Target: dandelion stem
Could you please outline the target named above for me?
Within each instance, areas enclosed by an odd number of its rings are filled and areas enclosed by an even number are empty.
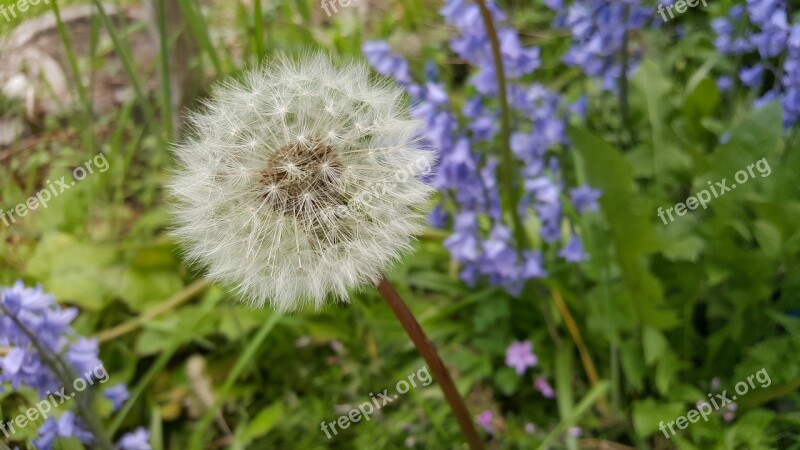
[[[526,249],[527,243],[527,238],[523,224],[517,209],[519,204],[518,189],[513,185],[516,178],[514,168],[514,159],[511,149],[511,117],[507,96],[505,75],[498,35],[492,19],[491,14],[486,5],[485,0],[475,0],[480,10],[492,51],[498,87],[498,96],[501,112],[501,131],[502,141],[501,145],[502,155],[502,175],[499,180],[503,184],[506,195],[508,212],[512,217],[513,228],[518,250]]]
[[[380,294],[386,302],[402,325],[433,373],[434,377],[439,384],[457,420],[467,442],[472,450],[483,450],[483,444],[477,433],[468,410],[451,377],[433,345],[424,332],[416,319],[401,297],[389,281],[384,276],[377,287]]]

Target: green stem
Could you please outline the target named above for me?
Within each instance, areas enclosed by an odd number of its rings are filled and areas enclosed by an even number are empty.
[[[502,141],[501,145],[502,155],[502,175],[500,180],[506,193],[506,209],[511,215],[514,233],[518,250],[522,250],[527,247],[527,236],[521,219],[517,210],[519,203],[519,194],[517,188],[513,185],[516,179],[514,167],[514,157],[510,147],[511,133],[511,116],[507,96],[505,75],[498,35],[492,19],[491,14],[486,5],[485,0],[475,0],[478,4],[492,50],[498,86],[498,95],[501,111],[501,131]]]
[[[254,361],[255,354],[263,342],[270,333],[281,318],[281,314],[275,312],[270,317],[262,326],[243,352],[239,357],[221,388],[217,393],[215,403],[206,412],[193,432],[190,442],[189,448],[195,450],[201,450],[203,447],[203,441],[206,431],[217,413],[222,401],[227,395],[244,370]]]
[[[264,46],[262,22],[262,11],[261,0],[254,0],[254,38],[256,57],[257,61],[260,61],[264,54]]]
[[[630,122],[628,86],[628,74],[629,56],[628,52],[629,42],[629,31],[626,27],[624,34],[621,52],[621,69],[619,91],[620,112],[622,121],[622,128],[626,131],[627,137],[627,142],[620,142],[621,146],[628,148],[633,145],[634,137],[633,130]],[[625,21],[627,23],[630,8],[626,8]]]
[[[222,74],[224,70],[221,60],[213,44],[209,35],[207,26],[200,10],[195,8],[191,0],[178,0],[181,9],[194,36],[208,55],[214,67],[215,73],[218,76]]]
[[[71,40],[61,18],[60,11],[56,0],[50,2],[56,21],[57,30],[64,46],[66,55],[77,89],[80,102],[83,108],[83,116],[84,122],[83,133],[83,137],[90,151],[94,153],[94,138],[92,125],[93,109],[92,103],[83,84],[76,57],[71,44]]]
[[[173,125],[172,97],[169,62],[169,43],[168,34],[166,28],[166,0],[158,0],[157,5],[157,21],[159,40],[160,74],[162,101],[162,119],[167,141],[171,142],[174,134]]]

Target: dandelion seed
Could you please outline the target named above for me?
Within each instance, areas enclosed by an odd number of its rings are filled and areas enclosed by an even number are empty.
[[[222,84],[202,110],[189,117],[196,136],[174,149],[180,166],[170,186],[175,199],[176,236],[185,242],[187,258],[208,267],[210,279],[235,286],[244,300],[258,307],[268,303],[280,311],[293,311],[310,305],[318,309],[329,300],[348,301],[348,292],[367,283],[376,284],[385,268],[409,248],[413,235],[420,232],[424,219],[419,210],[433,190],[415,173],[403,182],[395,182],[394,173],[408,173],[433,162],[432,153],[420,146],[420,123],[411,119],[398,87],[388,82],[373,82],[367,66],[355,64],[335,69],[329,58],[316,53],[297,63],[285,57],[266,67],[247,73],[242,82]],[[386,186],[378,201],[362,202],[376,182]]]

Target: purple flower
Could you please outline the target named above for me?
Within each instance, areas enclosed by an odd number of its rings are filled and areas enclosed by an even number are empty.
[[[594,211],[598,209],[598,205],[597,201],[601,196],[602,194],[600,190],[590,188],[588,185],[584,184],[578,188],[574,188],[570,190],[570,196],[577,212],[582,213],[586,211]]]
[[[411,84],[412,80],[407,62],[400,57],[392,53],[388,43],[380,41],[368,41],[363,44],[362,49],[364,55],[368,62],[380,74],[393,77],[399,82],[405,84]]]
[[[538,363],[538,359],[532,351],[532,344],[527,340],[525,341],[515,341],[506,349],[506,358],[505,362],[508,367],[514,368],[518,375],[522,375],[528,367],[533,367]]]
[[[476,421],[478,425],[482,427],[486,433],[490,434],[494,434],[495,430],[492,423],[494,416],[491,410],[485,410],[477,416]]]
[[[580,239],[577,235],[573,235],[567,244],[559,251],[559,255],[567,261],[573,263],[581,262],[587,260],[589,256],[584,251]]]
[[[57,418],[50,416],[38,430],[38,437],[33,442],[34,446],[40,450],[52,450],[56,438],[68,438],[73,437],[85,444],[92,442],[92,435],[84,427],[80,422],[80,419],[74,415],[71,411],[67,411]]]
[[[536,429],[535,425],[532,423],[526,423],[525,427],[524,425],[524,430],[526,434],[531,434],[535,433]]]
[[[117,411],[124,403],[130,396],[130,394],[127,388],[124,384],[118,384],[114,386],[107,389],[103,392],[104,396],[112,402],[112,410]]]
[[[764,68],[762,65],[758,64],[749,68],[747,67],[743,68],[740,73],[740,78],[743,84],[748,87],[756,87],[760,82],[763,76]]]
[[[755,100],[753,106],[757,108],[770,101],[778,100],[783,108],[784,128],[789,130],[800,118],[800,40],[800,23],[788,23],[789,16],[785,0],[747,0],[745,9],[740,5],[730,8],[727,17],[717,18],[711,23],[716,35],[715,46],[722,54],[749,57],[752,52],[757,51],[760,63],[752,67],[746,67],[741,70],[739,77],[745,87],[758,88],[765,82],[764,72],[766,67],[776,75],[775,80],[768,80],[772,85],[767,87],[768,91]],[[729,84],[720,77],[718,84],[721,90]]]
[[[580,427],[570,427],[568,430],[568,434],[573,437],[579,437],[582,435],[582,431]]]
[[[46,294],[41,287],[27,288],[19,280],[9,289],[0,288],[0,302],[12,316],[0,312],[0,345],[9,349],[8,353],[0,358],[0,383],[9,383],[14,390],[29,389],[37,391],[39,399],[43,399],[53,392],[61,392],[64,381],[57,378],[43,362],[31,339],[16,322],[21,323],[32,335],[36,343],[57,357],[64,360],[73,374],[87,382],[97,380],[99,369],[103,367],[98,357],[98,340],[76,336],[70,324],[77,314],[77,310],[73,308],[60,308],[51,295]],[[80,418],[67,409],[59,417],[49,416],[39,428],[37,438],[32,442],[36,449],[51,450],[57,438],[74,438],[84,443],[90,443],[93,437]],[[112,403],[127,394],[122,385],[105,391],[111,394]]]
[[[543,397],[550,399],[555,398],[555,393],[553,389],[550,385],[547,380],[545,376],[538,376],[534,381],[534,387],[541,393]]]
[[[475,92],[460,111],[465,120],[460,120],[453,108],[434,64],[425,63],[425,82],[414,83],[405,60],[392,52],[386,42],[371,41],[362,47],[366,60],[380,73],[392,77],[406,88],[415,103],[411,115],[426,124],[424,135],[425,143],[436,150],[439,157],[431,182],[442,194],[442,202],[429,217],[430,224],[439,227],[452,223],[454,233],[443,243],[461,267],[460,279],[472,286],[483,279],[515,296],[519,295],[528,280],[547,276],[541,250],[537,248],[519,248],[508,218],[508,212],[501,209],[500,183],[507,181],[498,179],[499,164],[493,156],[487,156],[486,147],[498,145],[500,117],[497,95],[498,86],[492,48],[477,4],[463,0],[446,0],[440,12],[445,22],[457,30],[457,34],[450,42],[450,49],[473,67],[468,80]],[[556,158],[545,156],[571,146],[566,135],[567,119],[574,110],[585,110],[585,99],[574,106],[540,84],[525,82],[522,77],[534,72],[540,66],[540,51],[538,47],[525,46],[519,34],[507,24],[506,17],[493,0],[486,3],[495,22],[507,84],[507,95],[513,116],[512,147],[525,192],[517,205],[510,205],[525,220],[534,215],[541,222],[540,233],[545,243],[556,243],[562,239],[561,228],[571,219],[563,216],[562,194],[566,188]],[[585,200],[581,207],[591,207],[592,201]],[[641,23],[641,17],[635,16],[632,23]],[[561,2],[550,1],[553,8]]]
[[[558,1],[546,2],[547,6],[557,11],[558,15],[553,24],[555,28],[565,28],[571,31],[573,45],[567,52],[563,59],[567,65],[579,67],[587,75],[600,81],[603,89],[614,92],[622,72],[622,52],[628,52],[628,75],[632,73],[638,63],[640,50],[634,47],[632,40],[625,38],[633,31],[639,30],[653,20],[652,11],[640,4],[640,0],[575,0],[569,7]]]
[[[97,339],[88,339],[80,336],[72,345],[69,349],[66,356],[67,361],[73,366],[77,376],[86,377],[87,373],[91,377],[94,370],[102,367],[102,363],[98,357],[99,348]]]
[[[722,76],[717,79],[717,86],[720,91],[728,91],[732,88],[733,84],[733,81],[731,77],[727,76]]]
[[[151,448],[149,441],[149,433],[144,427],[139,427],[133,432],[125,434],[119,441],[117,444],[120,450],[150,450]]]

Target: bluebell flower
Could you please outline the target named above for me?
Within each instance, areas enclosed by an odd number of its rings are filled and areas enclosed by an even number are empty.
[[[741,70],[740,75],[740,79],[744,86],[751,87],[757,87],[760,83],[763,77],[764,69],[763,65],[757,64],[751,67],[746,67]]]
[[[585,253],[580,239],[577,235],[573,235],[569,241],[559,252],[559,256],[570,262],[577,263],[588,259],[588,254]]]
[[[785,129],[792,127],[800,118],[800,96],[798,92],[800,81],[800,24],[794,16],[795,23],[790,24],[786,0],[747,0],[745,7],[738,5],[730,9],[726,17],[716,18],[711,24],[717,36],[715,42],[716,49],[725,55],[744,56],[756,51],[761,62],[755,66],[743,68],[738,75],[744,86],[751,88],[760,88],[764,80],[765,66],[775,73],[775,81],[766,87],[767,91],[754,101],[754,106],[759,107],[770,101],[776,100],[780,102],[783,112]]]
[[[118,384],[107,389],[103,393],[104,397],[108,399],[112,402],[112,410],[117,411],[124,403],[130,396],[130,394],[127,388],[124,384]]]
[[[150,436],[148,431],[144,428],[140,427],[133,432],[127,434],[122,437],[117,444],[118,448],[121,450],[150,450],[151,448],[149,441]]]
[[[616,91],[622,72],[623,51],[628,53],[627,75],[632,74],[638,64],[640,50],[634,46],[632,40],[628,38],[626,47],[626,36],[632,31],[638,30],[649,24],[658,25],[653,21],[652,12],[637,0],[575,0],[568,7],[561,2],[546,2],[547,6],[559,13],[552,25],[557,28],[566,28],[570,30],[573,44],[567,52],[563,59],[567,65],[578,67],[587,75],[600,81],[603,89],[609,91]]]
[[[40,287],[28,288],[18,280],[11,288],[0,288],[0,302],[11,316],[0,311],[0,346],[8,348],[8,352],[0,359],[0,384],[8,383],[14,390],[31,389],[36,391],[40,400],[62,389],[63,383],[42,360],[30,337],[22,329],[17,322],[34,335],[35,343],[66,362],[73,374],[87,382],[94,380],[101,374],[102,363],[98,357],[98,341],[77,336],[70,324],[78,314],[76,308],[62,308]],[[46,450],[52,449],[57,438],[75,438],[84,443],[90,443],[93,437],[84,425],[81,418],[68,410],[57,417],[49,416],[37,431],[39,436],[33,441],[35,448]],[[115,406],[127,393],[122,385],[107,390]]]
[[[458,35],[449,41],[451,49],[474,68],[468,79],[476,94],[467,99],[460,113],[466,119],[462,122],[453,110],[437,70],[429,61],[425,66],[425,82],[418,83],[410,80],[408,65],[401,62],[402,58],[391,52],[387,44],[374,42],[364,46],[365,57],[378,72],[392,77],[405,87],[415,102],[411,115],[427,124],[424,137],[428,144],[438,152],[439,157],[432,183],[442,193],[442,202],[429,216],[430,224],[441,228],[452,222],[453,232],[443,243],[461,266],[460,279],[471,285],[483,279],[518,296],[527,281],[547,276],[541,250],[533,248],[520,248],[502,212],[498,179],[499,163],[489,149],[496,148],[500,125],[500,113],[497,100],[498,84],[492,49],[478,6],[465,0],[447,0],[440,11],[446,23],[456,28]],[[555,245],[563,239],[562,231],[565,219],[562,204],[563,179],[556,159],[547,156],[570,147],[566,132],[567,117],[573,113],[586,115],[586,98],[572,105],[542,85],[524,80],[540,66],[540,48],[524,45],[516,31],[507,25],[504,12],[491,0],[487,5],[495,22],[506,79],[507,94],[513,117],[511,143],[524,193],[515,208],[523,219],[533,218],[539,220],[541,241]],[[639,14],[634,14],[631,24],[643,23]],[[548,1],[552,7],[560,7],[561,1]],[[575,24],[579,34],[581,25]]]
[[[733,86],[733,81],[731,77],[726,76],[722,76],[717,79],[716,85],[717,83],[717,88],[721,91],[729,91]]]
[[[594,211],[598,209],[598,205],[597,201],[601,196],[602,194],[600,190],[594,189],[585,184],[577,188],[570,189],[570,197],[575,208],[578,213],[582,213],[586,211]]]
[[[51,450],[57,438],[75,438],[79,441],[85,444],[92,442],[92,436],[81,423],[80,418],[70,411],[65,411],[60,417],[56,418],[49,416],[38,430],[38,437],[32,442],[38,450]]]

